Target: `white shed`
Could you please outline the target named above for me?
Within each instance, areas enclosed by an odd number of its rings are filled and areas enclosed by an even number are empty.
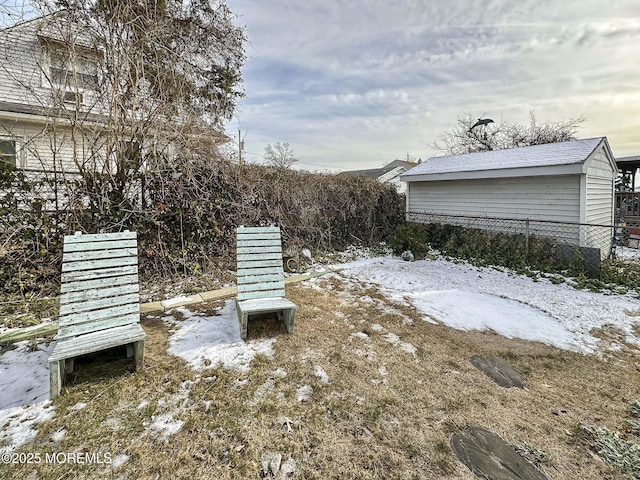
[[[407,182],[407,220],[427,222],[428,215],[437,215],[450,220],[438,222],[462,225],[461,217],[475,217],[529,220],[534,233],[555,237],[565,243],[587,247],[600,248],[603,256],[609,253],[611,238],[610,229],[581,226],[577,224],[612,225],[614,218],[614,183],[618,171],[606,136],[580,140],[450,156],[430,158],[401,176],[401,180]]]

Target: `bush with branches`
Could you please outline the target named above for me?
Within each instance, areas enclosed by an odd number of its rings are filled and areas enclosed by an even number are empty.
[[[281,225],[285,247],[307,247],[315,251],[338,249],[354,243],[370,245],[383,241],[404,221],[404,198],[391,186],[363,177],[345,177],[254,165],[237,165],[208,153],[182,154],[163,169],[150,170],[141,178],[140,189],[144,192],[142,202],[123,198],[121,210],[111,209],[112,216],[91,208],[91,204],[80,201],[68,202],[65,210],[56,214],[64,221],[60,228],[42,227],[49,214],[41,210],[38,215],[24,215],[23,201],[29,197],[32,185],[17,171],[7,173],[13,182],[22,182],[23,189],[12,188],[12,194],[3,200],[16,215],[22,215],[22,223],[5,220],[3,242],[20,248],[22,253],[16,265],[33,265],[31,272],[47,272],[45,277],[37,275],[28,278],[36,284],[45,284],[55,291],[62,235],[76,231],[101,232],[128,229],[138,231],[141,274],[144,280],[181,275],[188,276],[235,267],[235,228],[239,225]],[[24,279],[25,271],[5,268],[0,274],[7,290],[15,292],[18,286],[6,282],[8,278]],[[100,191],[93,188],[83,190],[82,182],[74,181],[73,189],[77,198]],[[43,231],[48,231],[46,255],[39,248]]]

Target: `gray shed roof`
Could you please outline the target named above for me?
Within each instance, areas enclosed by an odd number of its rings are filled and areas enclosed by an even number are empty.
[[[435,174],[442,174],[527,168],[582,164],[606,137],[597,137],[587,139],[507,149],[439,157],[432,157],[404,174],[401,178],[406,181],[412,181],[411,177]]]

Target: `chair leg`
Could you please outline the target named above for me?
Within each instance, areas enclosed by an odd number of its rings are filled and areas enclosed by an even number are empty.
[[[50,375],[50,399],[53,400],[59,396],[61,392],[62,387],[64,383],[64,360],[59,361],[54,361],[49,363]]]
[[[248,313],[243,312],[241,313],[240,324],[240,330],[241,338],[242,340],[246,340],[248,336]]]
[[[241,310],[239,303],[236,300],[236,307],[239,323],[240,331],[240,335],[242,340],[246,340],[248,333],[248,313]]]
[[[143,369],[144,357],[144,348],[145,340],[134,342],[133,347],[133,353],[135,364],[136,371]]]
[[[284,311],[283,319],[288,333],[293,333],[294,327],[294,322],[295,318],[296,308],[294,307],[295,308],[291,308]]]

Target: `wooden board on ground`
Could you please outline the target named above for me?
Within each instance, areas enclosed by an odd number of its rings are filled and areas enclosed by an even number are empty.
[[[464,464],[479,478],[489,480],[549,480],[546,476],[532,464],[517,453],[515,449],[494,433],[481,427],[472,426],[464,431],[453,435],[450,441],[451,447],[458,458]]]
[[[474,356],[470,358],[470,362],[477,368],[499,385],[506,388],[514,387],[524,389],[526,385],[522,376],[515,368],[503,360],[498,358],[487,358],[480,356]]]

